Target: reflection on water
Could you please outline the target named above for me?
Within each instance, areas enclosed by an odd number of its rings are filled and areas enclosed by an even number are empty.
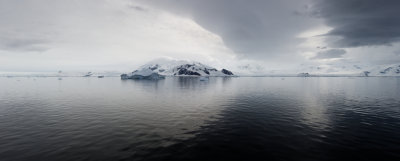
[[[0,160],[10,161],[27,160],[184,160],[340,160],[346,159],[361,160],[399,160],[400,145],[400,78],[345,78],[289,78],[267,77],[211,78],[207,81],[201,81],[197,78],[185,77],[171,77],[158,81],[134,80],[121,80],[117,78],[65,78],[61,80],[54,78],[0,78]]]

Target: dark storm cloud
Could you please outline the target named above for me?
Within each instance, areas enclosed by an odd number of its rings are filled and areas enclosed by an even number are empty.
[[[296,13],[297,10],[306,10],[304,6],[308,0],[300,0],[295,3],[290,0],[253,0],[251,1],[241,0],[153,0],[135,0],[149,5],[158,7],[181,16],[185,16],[192,19],[204,28],[220,36],[226,45],[237,53],[242,54],[246,54],[246,56],[266,56],[283,53],[297,44],[299,40],[295,39],[296,35],[314,25],[314,20],[306,16],[302,16]]]
[[[346,51],[342,49],[331,49],[329,50],[318,52],[316,56],[311,59],[324,59],[341,58],[346,52]]]
[[[320,0],[316,0],[312,10],[314,15],[323,18],[328,26],[334,28],[325,36],[338,36],[340,39],[329,44],[333,47],[357,47],[364,46],[387,45],[400,41],[400,0]]]

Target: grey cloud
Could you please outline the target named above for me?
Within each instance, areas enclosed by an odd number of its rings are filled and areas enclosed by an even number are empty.
[[[48,43],[46,40],[41,39],[37,39],[29,38],[31,39],[14,38],[10,38],[0,37],[0,50],[13,51],[30,51],[39,52],[47,50],[48,48],[45,47],[45,44]]]
[[[345,53],[346,55],[346,51],[342,49],[329,49],[331,50],[327,50],[319,52],[318,52],[316,56],[311,59],[324,59],[341,58]]]
[[[129,5],[128,7],[137,11],[147,11],[147,9],[143,7],[136,5]]]
[[[393,52],[396,56],[400,56],[400,50],[395,51]]]
[[[143,3],[163,9],[173,13],[191,18],[200,25],[206,29],[221,36],[225,44],[239,54],[244,54],[249,57],[254,56],[270,56],[275,54],[292,53],[291,49],[301,40],[295,38],[297,34],[315,25],[315,20],[307,16],[302,16],[296,13],[297,10],[305,10],[304,6],[309,1],[305,0],[300,0],[295,3],[290,0],[254,0],[250,1],[240,0],[187,0],[183,1],[177,0],[136,0],[136,2]]]
[[[400,1],[396,0],[386,0],[382,1],[376,0],[316,0],[312,8],[312,13],[313,15],[324,19],[327,25],[334,28],[324,36],[336,36],[340,39],[329,44],[333,47],[356,47],[365,46],[388,45],[400,41]]]

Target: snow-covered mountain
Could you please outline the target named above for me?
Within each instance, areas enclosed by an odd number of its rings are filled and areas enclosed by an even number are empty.
[[[305,76],[306,73],[308,73],[308,76],[400,76],[400,64],[383,65],[379,65],[371,66],[363,64],[357,63],[352,64],[350,63],[341,63],[336,64],[332,63],[333,64],[319,65],[308,65],[304,64],[300,65],[296,68],[291,69],[288,67],[280,70],[276,70],[265,68],[256,64],[250,64],[239,67],[235,72],[238,76]]]
[[[400,76],[400,64],[396,64],[392,65],[384,65],[375,67],[369,70],[365,70],[365,72],[368,72],[368,76]]]
[[[319,66],[313,67],[315,66],[304,67],[299,69],[298,72],[305,72],[309,73],[313,75],[322,76],[326,75],[339,76],[393,76],[400,76],[400,64],[393,64],[391,65],[384,65],[372,66],[360,65],[348,65],[326,66]]]
[[[298,73],[309,73],[313,75],[352,75],[356,76],[366,70],[369,69],[367,66],[365,66],[354,64],[331,64],[327,65],[319,65],[317,66],[301,65],[298,69],[294,70]]]
[[[148,76],[152,75],[152,77],[163,76],[233,76],[232,72],[226,69],[219,70],[215,68],[208,66],[198,62],[193,61],[177,60],[164,58],[160,58],[149,62],[143,65],[133,72],[128,74],[122,75],[120,76],[126,79],[133,77],[144,76]]]

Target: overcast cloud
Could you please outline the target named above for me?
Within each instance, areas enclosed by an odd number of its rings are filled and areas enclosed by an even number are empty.
[[[318,52],[316,56],[311,59],[324,59],[341,58],[346,52],[346,51],[342,49],[329,49],[331,50],[326,50]]]
[[[400,41],[400,2],[393,0],[379,1],[369,0],[214,0],[66,0],[0,0],[0,71],[104,70],[129,71],[152,59],[160,57],[170,57],[178,59],[193,59],[218,67],[232,68],[253,64],[272,71],[296,69],[300,66],[326,66],[362,64],[371,66],[396,63],[400,62]]]

